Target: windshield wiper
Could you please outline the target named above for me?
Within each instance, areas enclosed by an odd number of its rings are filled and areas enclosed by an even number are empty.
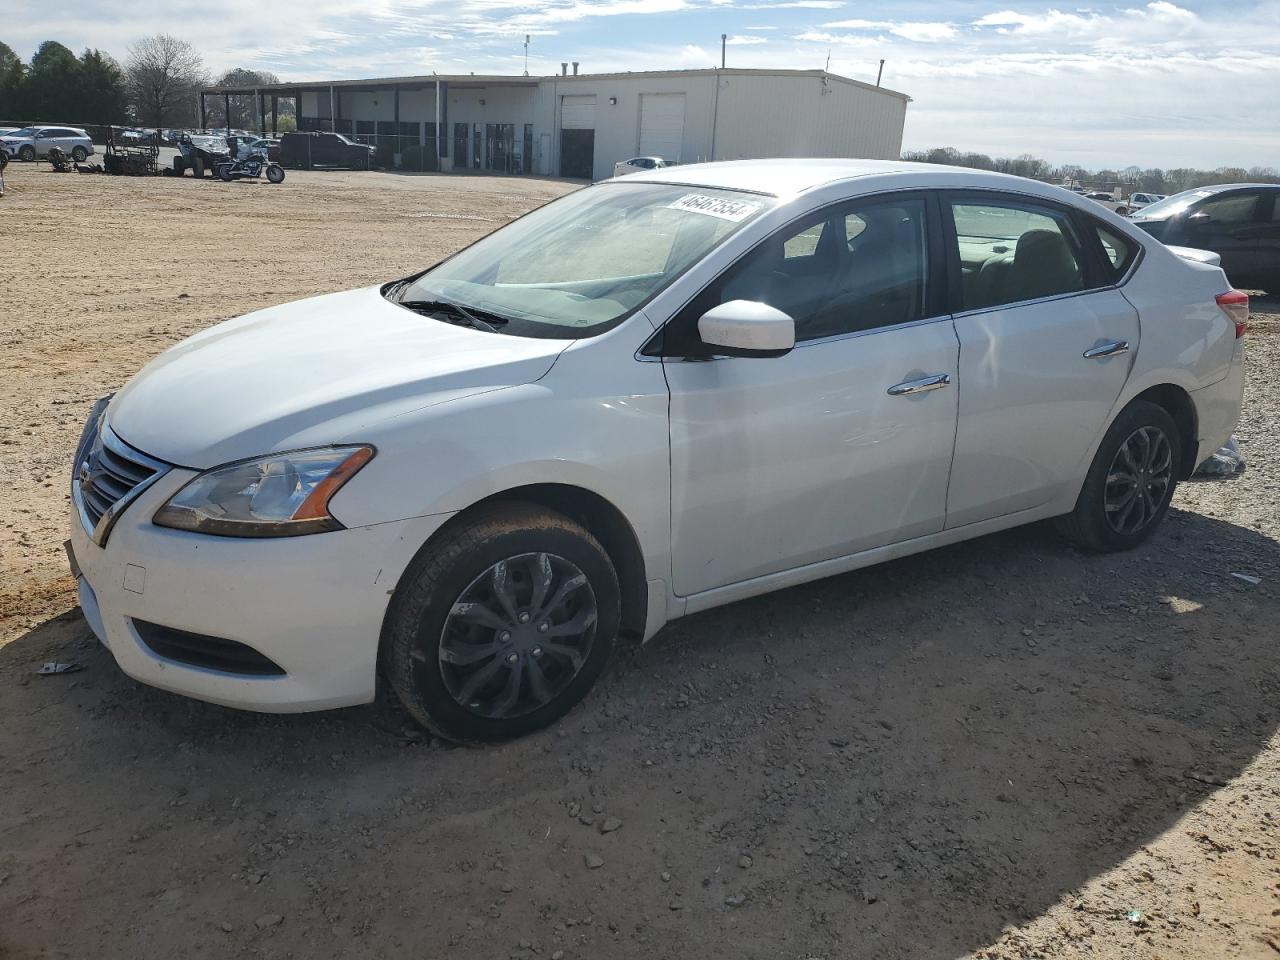
[[[498,326],[509,322],[508,318],[485,311],[475,311],[455,302],[446,300],[403,300],[398,302],[401,306],[416,312],[431,314],[443,313],[455,315],[460,320],[445,320],[445,322],[458,323],[489,332],[498,332]],[[486,319],[482,319],[476,314],[482,314]]]

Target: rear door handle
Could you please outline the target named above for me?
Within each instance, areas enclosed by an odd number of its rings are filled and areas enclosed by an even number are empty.
[[[1111,341],[1086,350],[1083,354],[1084,359],[1103,359],[1127,353],[1129,349],[1128,341]]]
[[[906,381],[891,386],[886,392],[891,396],[909,396],[940,389],[949,385],[951,381],[949,374],[940,374],[919,379]]]

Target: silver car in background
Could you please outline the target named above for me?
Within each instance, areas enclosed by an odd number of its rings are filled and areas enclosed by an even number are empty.
[[[82,162],[95,152],[92,140],[84,129],[61,126],[29,126],[0,136],[0,146],[9,156],[27,162],[46,157],[52,148],[57,147],[76,162]]]

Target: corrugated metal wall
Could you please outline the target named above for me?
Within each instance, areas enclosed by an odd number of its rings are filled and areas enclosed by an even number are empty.
[[[721,76],[716,128],[715,158],[724,160],[744,158],[781,157],[845,157],[895,160],[900,156],[907,103],[901,96],[852,84],[833,78],[729,75]]]

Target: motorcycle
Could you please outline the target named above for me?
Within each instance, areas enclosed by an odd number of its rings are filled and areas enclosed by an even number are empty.
[[[255,153],[245,157],[241,157],[221,163],[217,169],[218,178],[228,182],[243,178],[257,178],[265,172],[268,182],[275,184],[281,183],[285,177],[285,171],[278,163],[270,162],[262,153]]]

